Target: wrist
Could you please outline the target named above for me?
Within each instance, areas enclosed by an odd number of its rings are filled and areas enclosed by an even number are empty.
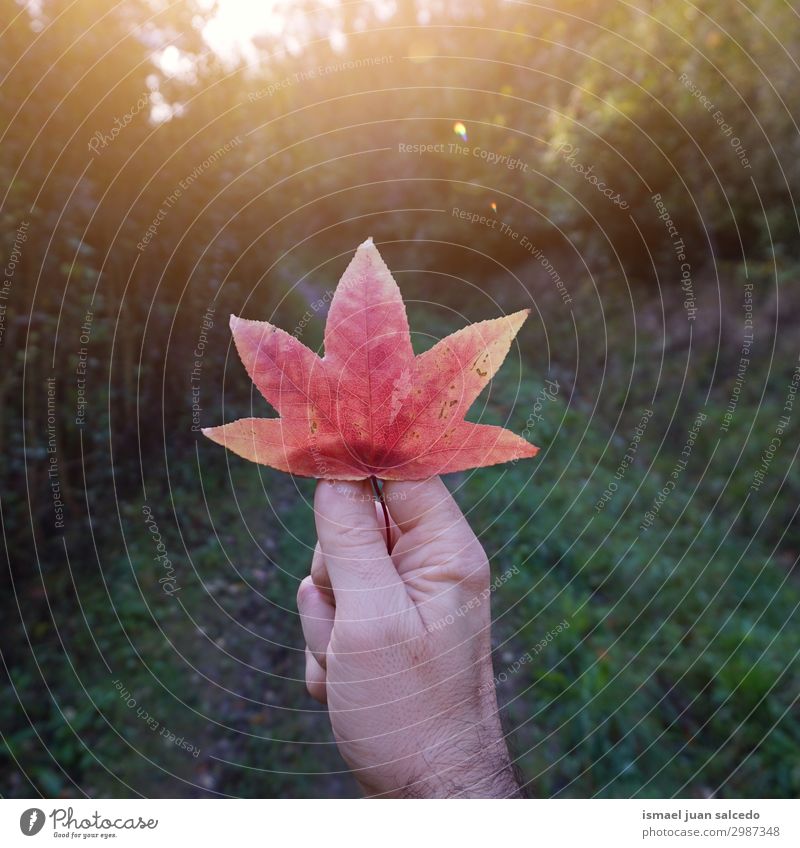
[[[496,712],[477,718],[474,712],[469,715],[464,714],[440,716],[417,738],[413,753],[394,758],[393,768],[353,769],[365,794],[370,797],[417,798],[519,798],[523,796]]]
[[[416,781],[404,787],[400,797],[443,798],[492,798],[523,797],[501,726],[493,688],[490,698],[481,698],[481,709],[470,717],[452,717],[440,728],[435,741],[423,751],[420,759],[423,765]]]
[[[400,797],[437,798],[523,798],[522,791],[504,741],[501,737],[493,744],[488,745],[480,753],[454,764],[441,764],[438,768],[433,765],[430,772],[421,780],[412,786],[406,787]]]

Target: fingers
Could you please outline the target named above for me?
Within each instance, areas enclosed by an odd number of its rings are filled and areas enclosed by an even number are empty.
[[[306,577],[300,584],[297,595],[298,610],[300,615],[302,628],[306,643],[313,656],[322,667],[326,668],[326,655],[333,627],[335,612],[334,604],[313,582],[311,577]]]
[[[466,536],[474,538],[474,534],[448,489],[438,476],[422,481],[385,481],[384,488],[386,500],[392,518],[403,533],[421,529],[428,532],[425,535],[447,533],[457,534],[461,540]]]
[[[435,477],[424,481],[386,481],[385,486],[385,497],[393,517],[401,531],[400,540],[393,550],[398,567],[403,575],[412,572],[426,577],[428,589],[434,594],[445,584],[455,584],[472,593],[489,581],[489,565],[485,552],[457,504],[440,478]]]
[[[324,704],[327,703],[326,678],[326,673],[316,660],[310,650],[306,648],[305,657],[306,655],[306,684],[309,694],[317,700]]]
[[[324,558],[319,542],[317,542],[312,558],[310,573],[311,578],[315,586],[319,589],[333,602],[334,598],[327,569],[325,565]]]
[[[335,596],[337,611],[346,619],[373,618],[408,608],[410,602],[404,585],[387,551],[386,543],[379,525],[373,498],[366,482],[339,481],[335,483],[320,481],[315,494],[315,512],[317,531],[324,562]]]
[[[310,695],[323,704],[327,702],[326,677],[327,650],[330,642],[335,615],[335,607],[323,556],[318,543],[312,559],[312,573],[302,581],[298,589],[297,601],[304,637],[306,641],[306,684]]]

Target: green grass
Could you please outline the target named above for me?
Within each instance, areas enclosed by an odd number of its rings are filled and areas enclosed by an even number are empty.
[[[498,573],[515,563],[520,573],[497,590],[494,601],[500,670],[534,647],[562,618],[571,625],[501,687],[523,772],[537,795],[660,796],[718,791],[720,795],[796,795],[800,788],[800,746],[792,707],[800,681],[798,615],[800,589],[795,576],[731,508],[715,509],[716,491],[702,486],[693,492],[706,458],[700,451],[685,472],[684,485],[667,500],[654,527],[641,533],[638,521],[673,468],[675,451],[656,455],[651,474],[643,473],[651,458],[645,443],[604,511],[593,508],[614,472],[616,460],[595,464],[603,446],[590,432],[580,449],[552,429],[542,429],[540,438],[550,453],[534,474],[525,465],[483,470],[467,482],[459,501],[472,512],[487,549],[495,550]],[[582,433],[586,421],[556,402],[544,426]],[[549,466],[565,473],[557,482],[547,472]],[[721,416],[722,408],[709,407],[709,419]]]

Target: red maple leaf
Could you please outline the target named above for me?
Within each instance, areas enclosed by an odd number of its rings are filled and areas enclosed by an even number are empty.
[[[359,247],[339,283],[330,307],[324,338],[325,354],[322,359],[293,336],[268,323],[231,317],[231,327],[238,352],[255,386],[280,415],[279,419],[247,418],[204,430],[203,434],[246,459],[300,476],[340,480],[380,479],[412,480],[534,456],[539,449],[502,427],[465,422],[464,415],[502,363],[529,310],[473,324],[449,336],[419,356],[414,356],[404,304],[397,284],[370,238]]]

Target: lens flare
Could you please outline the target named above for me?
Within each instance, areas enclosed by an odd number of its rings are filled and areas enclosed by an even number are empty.
[[[459,121],[454,124],[453,129],[454,133],[459,136],[462,140],[466,142],[467,138],[467,132],[466,127],[464,123]]]

